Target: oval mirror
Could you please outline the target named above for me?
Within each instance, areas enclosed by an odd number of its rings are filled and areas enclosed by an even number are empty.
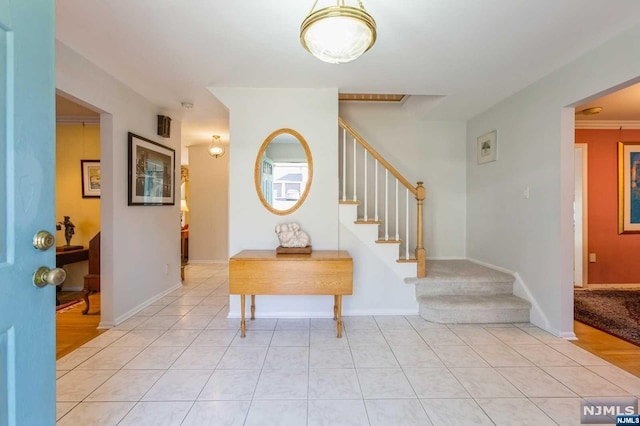
[[[290,214],[300,207],[308,194],[311,185],[313,168],[311,155],[309,147],[304,138],[295,130],[283,128],[275,131],[266,138],[261,147],[256,160],[254,174],[256,190],[263,205],[274,214],[283,215]]]

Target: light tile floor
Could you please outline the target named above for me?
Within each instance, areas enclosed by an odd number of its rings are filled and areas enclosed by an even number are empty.
[[[460,325],[447,326],[429,323],[416,316],[344,317],[345,330],[343,339],[335,339],[335,322],[330,319],[260,319],[249,321],[246,339],[239,338],[239,320],[226,318],[228,311],[227,267],[223,265],[189,266],[184,287],[161,299],[57,362],[57,416],[59,425],[310,425],[501,425],[580,425],[580,399],[607,396],[640,396],[640,379],[573,345],[530,324]]]

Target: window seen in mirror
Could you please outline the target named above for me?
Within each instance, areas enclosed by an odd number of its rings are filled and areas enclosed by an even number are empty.
[[[308,178],[308,167],[307,163],[276,163],[273,163],[273,193],[274,197],[272,206],[279,210],[286,210],[292,207],[299,199],[302,192],[306,186]]]

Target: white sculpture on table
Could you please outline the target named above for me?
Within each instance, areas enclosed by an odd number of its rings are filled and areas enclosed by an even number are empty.
[[[275,231],[278,236],[280,243],[281,247],[304,247],[308,246],[310,242],[310,238],[305,232],[301,230],[299,225],[296,223],[290,223],[286,224],[276,225]]]

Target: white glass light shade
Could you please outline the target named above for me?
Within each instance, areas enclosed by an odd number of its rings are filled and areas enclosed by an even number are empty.
[[[216,158],[221,157],[225,152],[224,146],[222,144],[220,140],[220,136],[214,134],[213,139],[213,140],[209,146],[208,151],[210,155]]]
[[[301,26],[301,44],[312,54],[322,61],[336,64],[349,62],[357,58],[372,47],[376,39],[376,25],[374,19],[362,9],[346,6],[332,6],[312,13],[304,20]]]

